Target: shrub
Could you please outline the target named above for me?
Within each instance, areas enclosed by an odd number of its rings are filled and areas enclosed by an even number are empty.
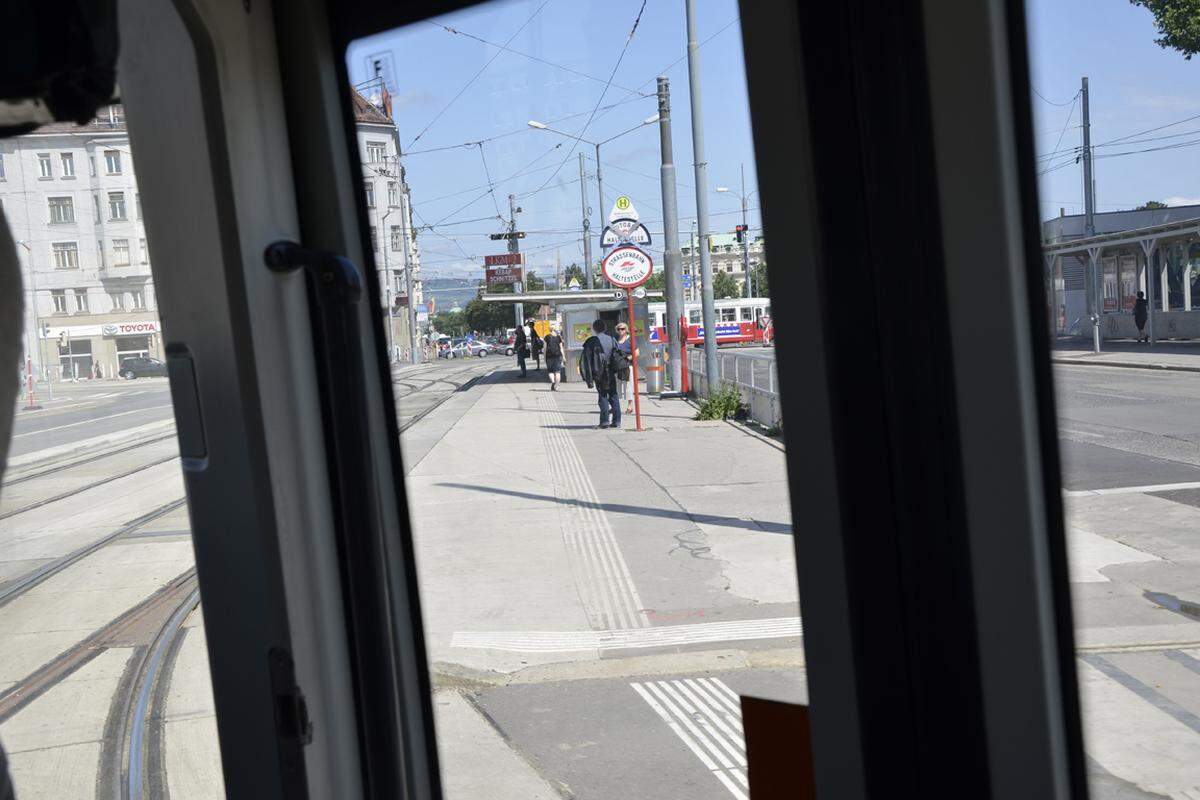
[[[699,410],[695,418],[699,420],[726,420],[730,417],[740,417],[744,412],[740,392],[736,386],[728,383],[723,383],[717,390],[701,400],[699,404]]]

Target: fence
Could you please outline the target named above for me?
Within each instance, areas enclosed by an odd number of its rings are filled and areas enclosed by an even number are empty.
[[[717,352],[718,373],[720,382],[736,386],[741,394],[743,404],[748,408],[750,418],[768,427],[782,427],[782,418],[776,371],[776,364],[773,354],[757,353],[742,353],[732,349],[722,349]],[[705,396],[708,390],[706,376],[704,352],[702,348],[688,348],[687,353],[687,365],[690,389],[697,396]]]

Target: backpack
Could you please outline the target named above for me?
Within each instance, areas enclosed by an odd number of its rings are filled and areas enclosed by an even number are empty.
[[[630,377],[630,355],[619,346],[615,346],[610,354],[609,363],[610,372],[622,381],[629,381]]]
[[[545,355],[549,358],[561,359],[562,355],[561,338],[552,334],[544,338],[545,350]]]

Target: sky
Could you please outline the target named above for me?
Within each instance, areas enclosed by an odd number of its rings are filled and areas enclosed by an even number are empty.
[[[484,254],[503,252],[505,243],[487,238],[505,227],[509,193],[516,194],[527,266],[544,275],[554,273],[556,253],[564,265],[582,261],[581,203],[578,152],[585,154],[586,192],[596,257],[598,229],[619,193],[630,196],[655,239],[649,251],[660,264],[662,235],[658,126],[640,124],[656,113],[655,76],[665,73],[670,80],[681,245],[687,245],[696,216],[683,0],[647,0],[630,39],[643,0],[495,0],[489,3],[355,42],[346,54],[350,75],[355,84],[371,78],[370,60],[381,55],[390,59],[394,117],[399,128],[426,276],[478,277]],[[1200,200],[1200,64],[1158,47],[1150,13],[1123,0],[1028,0],[1029,34],[1042,217],[1082,212],[1082,171],[1074,156],[1081,140],[1080,76],[1088,75],[1098,211],[1128,208],[1152,199],[1180,205]],[[740,169],[744,164],[751,233],[761,233],[754,157],[736,0],[698,0],[697,21],[711,232],[728,234],[741,219]],[[593,142],[622,134],[601,148],[605,201],[598,201],[593,146],[526,125],[530,119]],[[1184,148],[1132,153],[1175,144]]]

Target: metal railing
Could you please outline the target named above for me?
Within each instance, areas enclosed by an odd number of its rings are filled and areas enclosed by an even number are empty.
[[[782,422],[775,359],[772,354],[740,352],[734,348],[717,350],[718,382],[736,386],[739,390],[751,418],[768,427],[780,426]],[[686,361],[690,388],[695,395],[703,397],[707,394],[704,353],[702,348],[688,348]]]

